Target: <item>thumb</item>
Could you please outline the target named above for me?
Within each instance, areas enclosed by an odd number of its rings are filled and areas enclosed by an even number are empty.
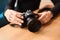
[[[38,16],[41,16],[43,14],[39,13],[38,12]]]

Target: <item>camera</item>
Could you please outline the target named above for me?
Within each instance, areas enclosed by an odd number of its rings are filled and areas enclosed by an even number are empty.
[[[21,27],[23,27],[21,28],[27,27],[29,31],[34,32],[40,31],[38,30],[41,28],[42,24],[38,19],[39,16],[31,11],[32,10],[27,10],[27,11],[23,13],[24,19],[23,18],[24,22]],[[38,13],[40,13],[44,11],[49,11],[51,8],[44,7],[44,8],[38,11]]]
[[[42,24],[41,23],[38,19],[38,15],[34,13],[30,10],[25,11],[27,12],[23,12],[23,14],[24,20],[23,18],[24,24],[23,22],[21,26],[22,28],[27,27],[29,31],[33,32],[37,32],[40,28]]]

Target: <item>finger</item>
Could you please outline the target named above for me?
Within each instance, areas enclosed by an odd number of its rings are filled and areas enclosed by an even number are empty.
[[[43,20],[44,22],[44,24],[48,22],[49,22],[52,17],[50,16],[45,16],[47,17]]]
[[[45,24],[46,23],[48,19],[47,20],[47,15],[45,18],[41,19],[42,24]]]
[[[12,24],[16,24],[21,26],[23,24],[16,21]]]
[[[16,17],[23,19],[24,17],[20,14],[16,14]]]
[[[9,19],[10,22],[16,21],[22,23],[23,23],[23,20],[12,15],[11,15]]]
[[[23,13],[15,11],[13,11],[13,13],[23,15]]]
[[[42,14],[43,13],[38,13],[38,16],[41,16]]]
[[[39,20],[43,20],[46,16],[46,14],[42,14],[40,18],[39,16]]]
[[[16,18],[16,21],[20,23],[24,23],[22,19]]]
[[[15,20],[13,18],[9,18],[9,22],[13,23],[14,24],[22,25],[21,20],[19,21],[21,22],[17,21],[19,19]]]
[[[43,22],[47,20],[48,19],[48,15],[44,15],[46,16],[42,19],[41,19]]]
[[[45,12],[44,15],[43,13],[39,19],[42,24],[44,24],[47,17],[47,14]]]
[[[46,19],[44,22],[44,24],[48,23],[50,20],[51,19]]]
[[[23,20],[23,15],[22,17],[23,13],[18,13],[20,12],[13,11],[12,14],[14,16],[19,17],[17,18],[22,18]]]

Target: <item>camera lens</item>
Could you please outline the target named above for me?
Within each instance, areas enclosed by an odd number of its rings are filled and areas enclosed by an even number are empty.
[[[38,15],[36,14],[32,14],[28,16],[27,21],[28,30],[32,32],[37,32],[40,28],[42,24],[41,23],[38,19]]]
[[[24,27],[28,27],[28,30],[32,32],[36,32],[39,31],[40,28],[42,24],[41,23],[38,19],[38,15],[33,13],[33,12],[29,10],[30,11],[28,11],[23,14],[24,18],[24,20],[23,18],[24,22],[21,27],[24,28]]]
[[[28,30],[32,32],[36,32],[39,31],[39,30],[41,26],[41,22],[35,19],[33,19],[28,25]]]

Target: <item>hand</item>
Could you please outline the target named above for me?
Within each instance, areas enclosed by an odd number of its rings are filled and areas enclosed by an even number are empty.
[[[50,12],[52,11],[45,11],[41,13],[38,13],[39,17],[38,20],[43,24],[44,24],[50,21],[53,16],[54,15]]]
[[[5,16],[9,22],[20,25],[23,23],[23,19],[22,21],[23,18],[22,13],[14,11],[14,10],[7,9],[4,15],[5,15]]]

